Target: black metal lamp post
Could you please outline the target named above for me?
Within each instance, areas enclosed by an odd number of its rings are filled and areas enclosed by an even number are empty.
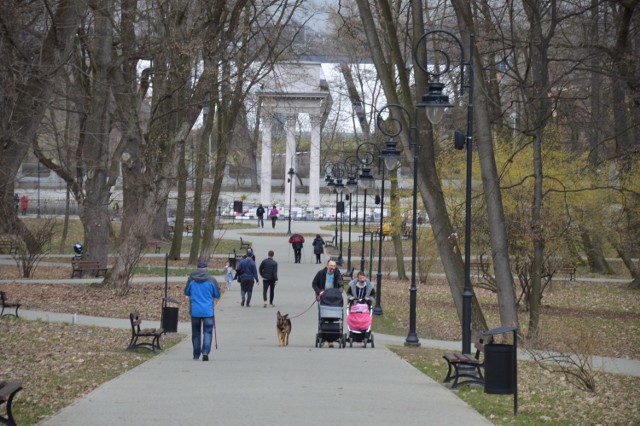
[[[288,227],[288,234],[291,234],[292,206],[292,188],[295,172],[293,168],[290,168],[287,174],[289,175],[290,192],[289,203]]]
[[[426,38],[433,35],[451,39],[460,48],[460,68],[461,72],[460,85],[462,95],[468,88],[467,127],[466,134],[459,130],[455,132],[455,148],[460,149],[466,148],[466,179],[465,208],[465,222],[464,287],[462,295],[463,301],[462,330],[462,353],[471,354],[471,332],[472,298],[470,266],[471,234],[471,197],[472,163],[473,106],[473,87],[474,83],[473,60],[473,53],[474,35],[470,34],[468,60],[464,60],[464,49],[460,40],[453,34],[444,30],[432,30],[422,34],[414,49],[414,57],[420,69],[428,75],[436,78],[451,71],[452,58],[443,50],[438,48],[437,52],[445,57],[446,66],[439,72],[434,72],[429,69],[426,63],[422,63],[416,59],[417,48],[422,41],[426,42]],[[423,96],[422,101],[418,106],[426,109],[428,118],[432,124],[436,124],[442,119],[445,109],[452,106],[448,100],[448,96],[442,93],[444,85],[436,81],[429,84],[429,92]],[[469,74],[465,80],[465,69]]]
[[[365,254],[366,232],[366,204],[367,190],[373,188],[374,184],[374,179],[371,173],[370,167],[374,160],[374,152],[378,149],[376,145],[366,142],[359,145],[356,152],[357,159],[361,164],[361,173],[358,178],[358,186],[364,190],[363,212],[362,243],[362,249],[360,267],[360,271],[365,271]]]
[[[40,162],[38,158],[37,161],[37,218],[40,218],[41,211],[40,208]]]
[[[347,272],[351,272],[352,269],[351,264],[351,256],[352,252],[351,239],[351,225],[352,203],[353,195],[357,188],[358,184],[356,178],[357,171],[357,167],[350,164],[348,164],[347,169],[348,175],[348,179],[345,185],[348,192],[349,202],[349,212],[348,235],[348,251],[347,268]]]
[[[412,118],[412,114],[402,106],[397,104],[391,104],[384,107],[378,115],[378,128],[387,136],[392,138],[401,134],[404,128],[403,121],[397,116],[395,116],[391,113],[396,109],[402,112],[409,121],[410,126],[409,137],[410,144],[413,154],[413,176],[412,217],[411,281],[410,292],[409,321],[409,330],[404,345],[417,348],[420,344],[416,331],[416,315],[417,295],[416,276],[417,254],[417,201],[418,155],[416,143],[413,134],[416,130],[415,122]],[[388,167],[393,167],[393,163],[397,165],[400,155],[397,149],[397,142],[389,140],[381,155]],[[387,109],[390,115],[387,120],[382,120],[382,114]]]
[[[385,143],[385,147],[379,155],[379,159],[384,161],[385,167],[381,167],[381,187],[380,218],[378,248],[378,265],[376,279],[376,305],[373,311],[373,315],[383,315],[383,311],[381,302],[382,294],[382,251],[384,216],[384,188],[385,184],[384,177],[384,169],[391,171],[395,170],[399,165],[400,152],[397,149],[397,142],[390,140]],[[384,134],[385,131],[380,114],[378,116],[378,127]]]
[[[338,199],[338,194],[340,197],[340,203],[342,203],[342,194],[345,186],[343,185],[341,177],[344,171],[337,171],[336,169],[336,174],[339,176],[334,186],[336,193],[336,240],[338,233],[338,208],[339,204]],[[344,211],[344,205],[342,204],[342,210],[340,219],[339,255],[336,264],[341,267],[343,263],[342,248],[343,244],[342,233],[342,227]],[[341,164],[337,164],[336,168],[340,169]]]

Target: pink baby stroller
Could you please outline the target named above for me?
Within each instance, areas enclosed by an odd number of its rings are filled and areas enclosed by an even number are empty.
[[[349,341],[349,346],[353,348],[353,342],[361,342],[365,348],[369,342],[374,349],[374,336],[371,331],[372,317],[372,307],[363,300],[354,300],[349,302],[346,321],[348,333],[345,334],[345,339]]]

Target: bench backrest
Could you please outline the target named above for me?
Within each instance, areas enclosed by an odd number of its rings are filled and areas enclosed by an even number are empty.
[[[86,266],[90,267],[95,266],[99,266],[100,262],[99,261],[89,260],[79,260],[73,259],[72,261],[72,265],[77,266]]]
[[[140,329],[141,320],[139,312],[135,311],[137,312],[131,312],[130,315],[130,319],[132,330],[137,333]]]

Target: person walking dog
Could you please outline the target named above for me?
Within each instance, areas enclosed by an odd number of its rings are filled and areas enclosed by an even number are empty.
[[[211,349],[214,325],[214,300],[220,298],[220,294],[217,281],[207,273],[208,264],[206,260],[199,260],[197,264],[197,269],[190,274],[187,283],[184,293],[189,299],[192,330],[193,360],[198,360],[202,354],[202,361],[208,361]]]

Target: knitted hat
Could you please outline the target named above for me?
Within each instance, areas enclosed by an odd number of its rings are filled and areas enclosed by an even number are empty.
[[[208,267],[208,263],[207,260],[198,260],[197,264],[197,268],[206,268]]]

